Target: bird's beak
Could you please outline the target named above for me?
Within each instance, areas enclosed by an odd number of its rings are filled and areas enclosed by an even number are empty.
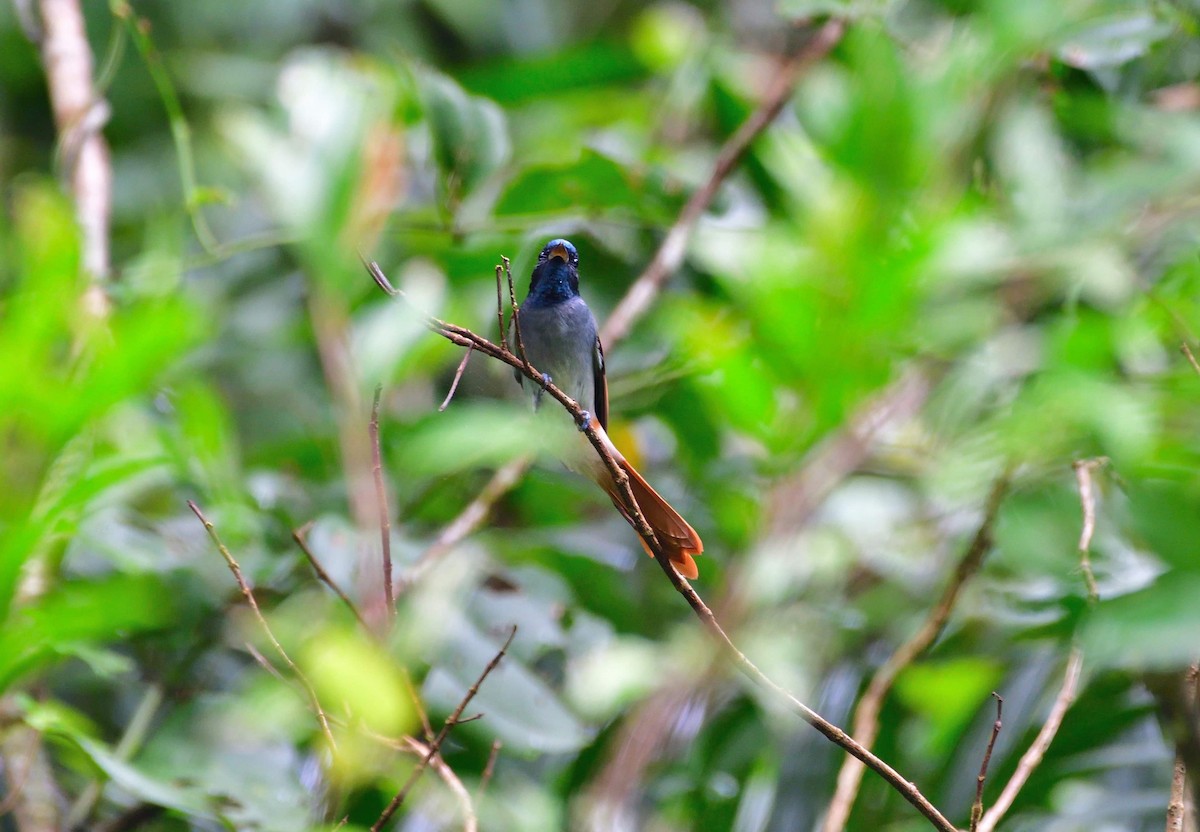
[[[564,262],[569,262],[570,258],[566,246],[559,244],[552,248],[549,253],[549,259],[560,259]]]

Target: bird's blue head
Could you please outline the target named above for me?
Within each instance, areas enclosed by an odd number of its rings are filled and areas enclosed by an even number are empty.
[[[555,239],[547,243],[540,253],[537,263],[532,272],[531,281],[526,303],[535,306],[549,306],[569,300],[579,295],[578,253],[573,244],[566,239]]]

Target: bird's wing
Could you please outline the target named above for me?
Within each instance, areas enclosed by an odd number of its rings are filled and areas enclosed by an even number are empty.
[[[607,429],[609,408],[608,395],[603,348],[598,336],[597,336],[593,353],[594,399],[594,415],[604,429]]]

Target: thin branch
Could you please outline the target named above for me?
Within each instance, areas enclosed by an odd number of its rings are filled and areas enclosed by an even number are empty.
[[[438,408],[439,412],[444,412],[448,406],[454,395],[473,351],[473,347],[468,347],[456,371],[446,397]]]
[[[1185,341],[1180,343],[1180,350],[1196,373],[1200,375],[1200,363],[1197,359],[1188,343]]]
[[[1042,760],[1058,731],[1067,712],[1074,701],[1082,668],[1082,650],[1077,646],[1073,646],[1069,655],[1062,685],[1047,719],[1030,747],[1021,758],[1014,773],[994,805],[983,816],[978,825],[977,832],[992,832],[1011,806],[1018,794]]]
[[[203,525],[208,535],[226,562],[249,606],[272,645],[306,690],[316,714],[322,730],[332,750],[336,751],[337,747],[331,731],[328,719],[310,682],[294,662],[276,637],[262,612],[250,587],[246,581],[238,564],[220,538],[213,523],[208,520],[194,501],[188,500],[187,504]]]
[[[99,284],[110,274],[109,236],[113,177],[108,146],[101,130],[110,113],[109,105],[96,90],[93,78],[93,55],[88,41],[84,16],[79,0],[38,0],[42,31],[40,45],[64,170],[74,199],[77,219],[81,230],[84,267],[94,281],[87,297],[89,311],[100,317],[108,312],[108,301]]]
[[[262,667],[270,675],[286,685],[292,684],[253,644],[247,642],[243,645],[254,661]]]
[[[115,758],[122,761],[129,761],[143,745],[164,698],[163,686],[153,682],[145,690],[119,741],[113,750]],[[103,784],[99,778],[95,778],[82,790],[68,811],[64,826],[68,830],[77,828],[89,821],[102,794]]]
[[[460,543],[480,526],[490,513],[493,506],[518,483],[532,463],[530,457],[521,457],[510,461],[497,470],[479,493],[449,524],[445,526],[434,541],[420,556],[409,572],[406,586],[417,582]]]
[[[1169,802],[1167,810],[1165,832],[1183,832],[1186,813],[1185,795],[1186,791],[1186,767],[1182,753],[1177,752],[1175,757]]]
[[[522,363],[522,368],[531,375],[532,369],[526,354],[523,341],[520,321],[519,310],[509,258],[501,256],[511,308],[511,314],[510,318],[514,333],[516,353]]]
[[[427,742],[433,741],[434,733],[426,711],[409,674],[406,668],[403,671],[403,678],[407,692],[418,715],[423,729],[423,736]]]
[[[976,798],[971,810],[970,832],[977,832],[979,822],[983,814],[983,792],[988,768],[996,741],[1002,728],[1002,714],[1003,698],[997,693],[993,691],[992,695],[996,701],[996,716],[981,764],[980,771],[977,777]]]
[[[1107,459],[1102,457],[1076,461],[1073,465],[1080,497],[1083,519],[1078,546],[1081,567],[1087,588],[1089,603],[1093,605],[1098,601],[1099,594],[1090,559],[1090,547],[1095,528],[1095,501],[1092,477],[1092,472],[1107,463]]]
[[[305,536],[306,527],[292,530],[292,537],[310,564],[320,581],[330,588],[350,610],[363,628],[368,631],[370,630],[364,618],[356,605],[326,571],[309,547]]]
[[[476,792],[476,799],[481,798],[494,773],[494,767],[499,753],[502,747],[502,741],[498,738],[493,740],[492,746],[486,763],[481,776]]]
[[[517,626],[513,625],[508,637],[499,651],[491,660],[448,718],[435,738],[429,744],[427,752],[399,791],[370,828],[370,832],[379,832],[395,814],[425,769],[439,752],[442,744],[452,727],[457,724],[464,710],[477,693],[484,680],[496,667],[505,655],[517,632]]]
[[[826,56],[842,38],[846,22],[836,18],[827,22],[800,51],[785,62],[775,75],[772,84],[760,104],[720,148],[712,169],[703,185],[692,194],[649,263],[614,309],[600,333],[601,342],[610,345],[627,334],[636,320],[646,312],[667,280],[682,264],[691,232],[725,180],[751,144],[774,120],[790,98],[797,83],[804,72]]]
[[[381,541],[383,583],[386,611],[386,617],[389,622],[395,617],[395,604],[393,582],[393,567],[391,553],[391,527],[387,503],[387,497],[382,472],[379,426],[379,413],[382,385],[378,385],[375,390],[369,426],[369,432],[372,456],[372,466],[377,502]]]
[[[777,696],[795,713],[836,744],[877,772],[938,829],[944,832],[958,832],[955,828],[914,785],[838,727],[825,719],[772,680],[738,649],[716,619],[713,613],[688,582],[675,569],[645,518],[630,488],[628,477],[607,449],[593,419],[582,431],[603,461],[619,492],[634,527],[675,589],[683,596],[704,625],[743,673],[753,681]],[[553,383],[542,378],[536,369],[504,348],[469,330],[434,317],[426,317],[426,326],[451,342],[465,347],[473,344],[475,349],[518,370],[537,384],[569,412],[576,424],[584,424],[581,407]],[[377,264],[372,262],[366,266],[380,287],[391,286]]]
[[[430,756],[430,765],[439,775],[443,779],[450,790],[458,799],[464,816],[463,832],[477,832],[478,823],[471,796],[459,777],[453,771],[449,765],[442,759],[435,754],[430,753],[430,747],[411,737],[405,737],[405,743],[416,753]]]
[[[509,349],[509,345],[507,339],[507,332],[504,317],[503,291],[504,268],[501,264],[497,264],[495,268],[496,279],[497,301],[498,334],[499,342],[505,349]]]
[[[889,657],[873,676],[866,690],[855,709],[852,725],[855,740],[867,749],[874,745],[879,730],[879,716],[885,699],[900,673],[935,642],[945,625],[964,585],[978,570],[993,544],[993,528],[1001,504],[1010,484],[1010,475],[1006,472],[993,485],[985,506],[982,521],[941,596],[919,629]],[[849,758],[844,761],[838,775],[836,788],[822,827],[823,832],[837,832],[845,828],[862,780],[863,766],[859,759]]]

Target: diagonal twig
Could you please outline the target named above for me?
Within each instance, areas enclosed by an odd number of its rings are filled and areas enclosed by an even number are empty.
[[[461,722],[460,718],[466,707],[477,693],[484,680],[498,665],[506,653],[514,638],[518,627],[513,625],[507,638],[498,653],[494,656],[445,722],[439,732],[428,745],[428,750],[400,790],[392,799],[376,821],[370,828],[370,832],[379,832],[388,822],[403,803],[411,789],[424,771],[439,752],[442,744],[451,729]]]
[[[1002,728],[1002,715],[1003,699],[997,692],[991,693],[996,702],[996,716],[981,764],[980,771],[977,777],[976,794],[975,800],[971,810],[970,825],[970,832],[977,832],[978,826],[983,814],[983,794],[987,771],[992,755],[996,741]]]
[[[203,525],[208,535],[225,561],[254,615],[274,648],[305,688],[331,750],[336,751],[337,747],[330,728],[328,719],[312,685],[278,640],[262,612],[250,587],[243,575],[239,565],[220,538],[213,523],[208,520],[194,501],[188,499],[187,504]]]
[[[1200,375],[1200,364],[1189,344],[1184,340],[1180,345],[1180,350],[1196,373]]]
[[[456,371],[446,397],[438,408],[438,412],[444,412],[453,398],[470,358],[473,351],[473,347],[468,347]]]
[[[994,484],[985,506],[983,519],[947,586],[920,628],[890,656],[874,675],[855,709],[852,725],[855,740],[868,748],[874,744],[879,731],[879,716],[885,699],[900,672],[933,644],[945,625],[964,585],[978,570],[993,544],[993,528],[1001,504],[1010,484],[1010,475],[1006,472]],[[836,832],[845,828],[862,779],[864,768],[858,759],[851,758],[844,761],[837,778],[837,785],[822,827],[823,832]]]
[[[941,832],[958,832],[955,828],[912,783],[837,726],[827,720],[768,677],[735,645],[701,597],[675,569],[645,518],[631,490],[628,477],[607,448],[593,420],[586,423],[579,405],[552,382],[542,377],[536,369],[510,351],[463,327],[429,316],[424,320],[428,329],[461,346],[474,345],[475,350],[509,365],[534,382],[568,411],[576,424],[587,424],[582,431],[604,463],[621,497],[633,526],[674,588],[683,596],[706,628],[739,669],[750,679],[782,700],[787,707],[825,736],[880,775]],[[383,288],[391,285],[375,262],[366,264],[376,282]]]
[[[486,763],[481,775],[476,792],[477,799],[482,796],[493,775],[495,764],[502,746],[502,741],[498,738],[493,740],[490,752]]]
[[[723,183],[752,142],[773,122],[790,98],[797,82],[804,72],[827,55],[842,38],[846,23],[837,17],[826,23],[800,51],[785,62],[775,76],[770,88],[757,108],[737,129],[723,145],[704,184],[692,194],[647,266],[614,309],[600,332],[601,341],[609,345],[625,336],[635,321],[646,312],[669,277],[682,264],[688,240],[695,226]]]
[[[310,564],[320,581],[330,588],[350,610],[363,628],[369,632],[370,629],[357,606],[327,572],[318,560],[307,543],[306,530],[311,521],[307,526],[292,530],[292,537]]]

